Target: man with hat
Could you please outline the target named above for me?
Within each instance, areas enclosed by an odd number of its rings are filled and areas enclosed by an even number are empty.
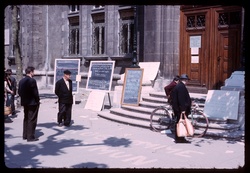
[[[71,73],[69,70],[65,70],[62,78],[56,82],[55,89],[55,93],[58,97],[58,105],[59,103],[57,118],[58,126],[62,126],[62,125],[66,126],[70,126],[71,120],[71,116],[73,100],[72,87],[72,80],[70,79],[71,75]]]
[[[171,93],[172,101],[172,106],[174,113],[177,118],[177,122],[176,123],[179,121],[181,113],[186,113],[184,114],[189,115],[191,112],[191,99],[188,91],[186,87],[188,80],[190,80],[187,74],[182,74],[180,77],[180,82],[176,85]],[[175,132],[175,142],[178,143],[191,143],[184,138],[186,137],[178,137],[176,131]]]

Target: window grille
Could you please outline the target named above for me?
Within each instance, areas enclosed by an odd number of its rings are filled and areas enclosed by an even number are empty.
[[[77,12],[79,11],[79,5],[71,5],[69,6],[70,10],[70,13]]]
[[[205,29],[205,21],[206,23],[205,15],[201,14],[199,15],[197,15],[187,16],[187,21],[186,28],[187,30],[200,29]]]
[[[227,27],[235,25],[239,25],[241,22],[241,13],[239,12],[228,12],[224,13],[220,13],[218,17],[218,27]]]
[[[121,55],[128,54],[132,54],[133,50],[133,46],[134,30],[134,21],[132,20],[121,20],[120,25],[120,43],[119,50]]]
[[[100,55],[104,54],[105,42],[105,26],[104,13],[98,13],[96,14],[92,14],[93,21],[92,26],[92,54],[95,55]]]
[[[93,27],[93,55],[104,54],[104,42],[105,28],[104,23],[95,24],[97,23],[95,23]]]
[[[73,24],[72,21],[70,22],[69,35],[69,54],[72,55],[78,55],[79,53],[79,40],[80,36],[79,31],[79,19],[77,23],[75,20]]]

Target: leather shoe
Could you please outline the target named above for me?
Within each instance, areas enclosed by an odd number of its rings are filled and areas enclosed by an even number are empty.
[[[61,127],[63,126],[63,123],[58,123],[58,126]]]
[[[28,142],[38,141],[40,139],[36,138],[33,138],[35,139],[27,139],[27,143]]]
[[[23,137],[23,140],[27,140],[27,138]]]
[[[174,141],[176,142],[174,143],[191,143],[191,142],[185,139],[179,139]]]

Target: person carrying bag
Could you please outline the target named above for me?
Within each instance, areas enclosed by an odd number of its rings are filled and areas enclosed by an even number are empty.
[[[180,80],[178,84],[176,85],[171,93],[172,101],[172,107],[177,121],[176,124],[175,139],[175,143],[189,143],[191,142],[187,140],[186,141],[185,136],[189,135],[187,133],[183,133],[181,136],[177,135],[177,130],[180,129],[184,129],[179,132],[185,132],[186,127],[185,126],[185,120],[182,114],[187,115],[189,115],[191,112],[191,99],[188,91],[186,87],[188,80],[190,80],[187,74],[183,74],[180,76]],[[183,128],[184,125],[185,129]],[[179,122],[180,120],[180,124]]]

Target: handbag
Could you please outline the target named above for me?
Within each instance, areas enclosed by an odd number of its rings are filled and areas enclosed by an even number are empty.
[[[10,106],[4,106],[4,115],[6,116],[12,113],[11,108]]]
[[[185,121],[186,120],[182,119],[182,113],[180,117],[180,118],[176,126],[176,130],[178,138],[179,137],[184,137],[188,135],[187,129],[185,125]]]
[[[193,136],[194,134],[194,128],[191,122],[186,116],[184,113],[184,117],[185,125],[187,130],[188,136]]]

